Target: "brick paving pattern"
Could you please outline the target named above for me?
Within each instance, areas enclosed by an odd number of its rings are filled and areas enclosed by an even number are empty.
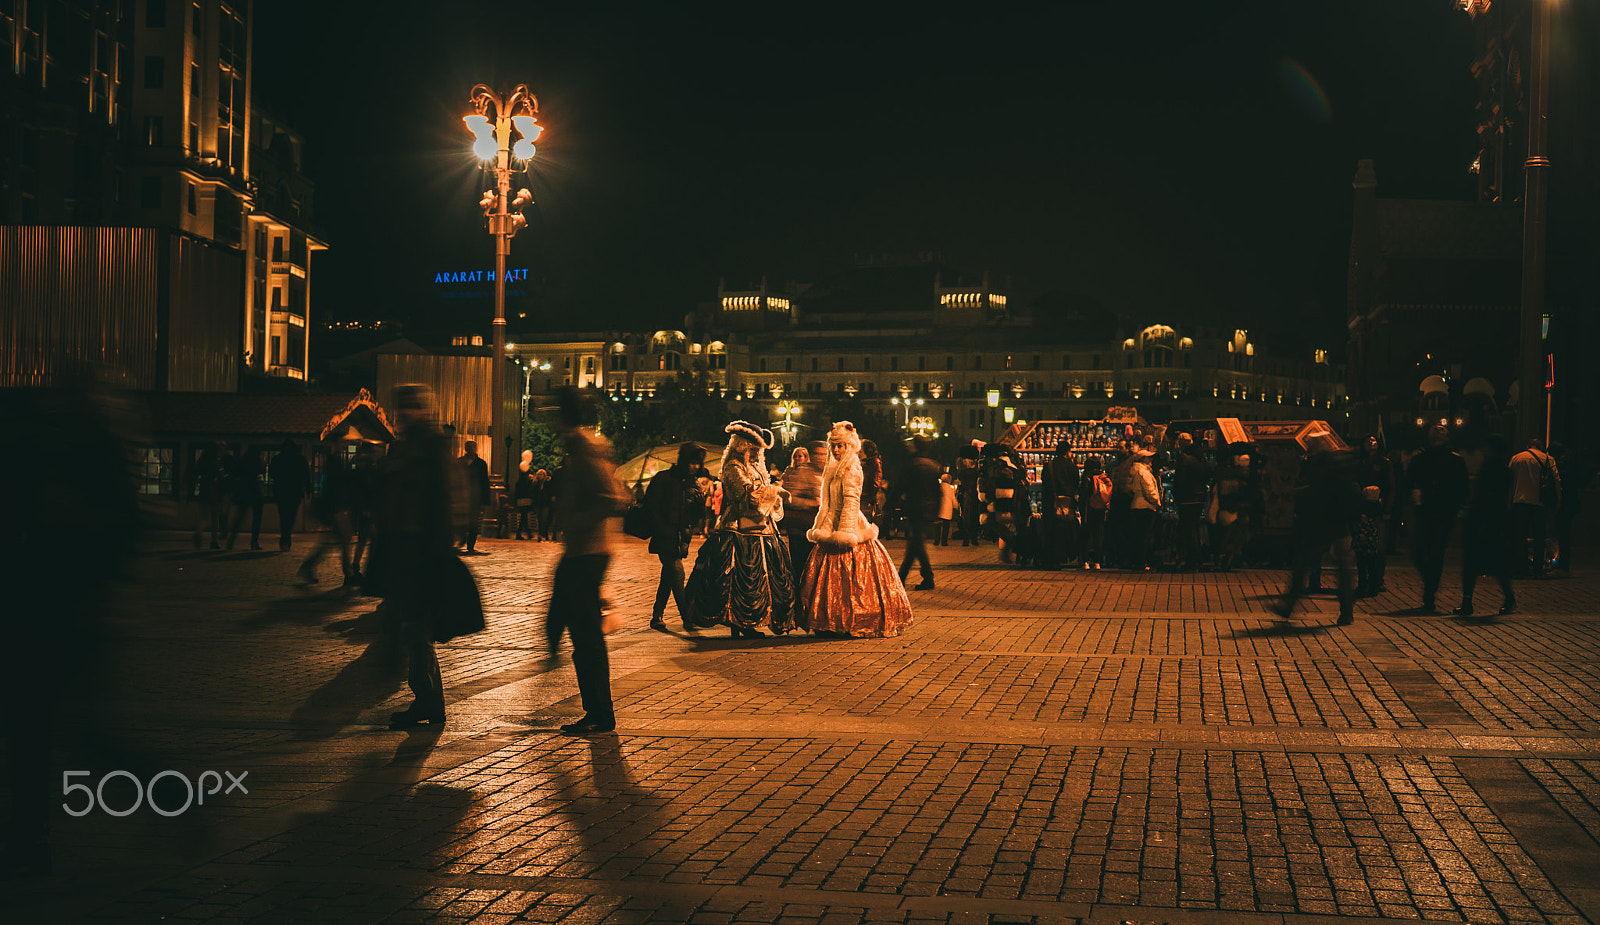
[[[992,548],[934,550],[939,590],[912,594],[919,622],[901,639],[732,641],[723,633],[658,635],[643,628],[655,587],[654,560],[633,542],[618,556],[605,590],[629,626],[611,640],[619,735],[575,742],[552,730],[578,713],[570,665],[543,664],[543,615],[557,546],[488,540],[470,565],[479,578],[491,628],[440,649],[452,717],[443,732],[390,733],[382,723],[407,700],[400,661],[382,637],[375,600],[291,582],[301,553],[197,553],[171,541],[157,544],[114,622],[120,639],[104,676],[109,732],[146,779],[159,768],[249,770],[250,789],[178,818],[57,815],[58,874],[8,885],[18,921],[745,923],[1304,923],[1358,920],[1494,923],[1600,921],[1600,692],[1600,572],[1518,586],[1523,612],[1491,626],[1399,614],[1419,597],[1413,572],[1394,559],[1387,594],[1361,602],[1355,627],[1333,628],[1334,600],[1313,596],[1293,626],[1280,626],[1262,610],[1285,576],[1262,570],[1191,574],[1045,573],[1001,568]],[[98,760],[69,740],[59,764]]]

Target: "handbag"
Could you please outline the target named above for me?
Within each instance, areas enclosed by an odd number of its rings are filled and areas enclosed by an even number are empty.
[[[652,538],[653,532],[653,523],[648,511],[642,505],[632,505],[623,514],[623,531],[628,535],[639,539],[648,540]]]
[[[423,586],[426,590],[423,606],[431,618],[432,638],[437,642],[447,642],[454,638],[483,631],[486,626],[479,590],[471,573],[458,557],[452,554],[437,560],[434,567],[439,570]]]

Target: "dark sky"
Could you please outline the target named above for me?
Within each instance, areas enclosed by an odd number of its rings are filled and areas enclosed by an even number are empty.
[[[1139,323],[1192,321],[1243,326],[1291,344],[1341,341],[1351,179],[1358,157],[1376,157],[1382,196],[1471,198],[1474,142],[1471,21],[1448,0],[1072,3],[1047,12],[968,3],[959,16],[900,4],[753,12],[745,5],[687,16],[665,4],[393,4],[387,23],[365,16],[371,5],[296,2],[258,6],[255,52],[256,99],[290,118],[308,137],[308,168],[318,185],[317,218],[333,247],[315,264],[315,310],[325,318],[398,317],[487,330],[490,302],[436,299],[434,272],[492,265],[492,247],[476,203],[485,187],[461,121],[473,83],[528,84],[539,97],[545,127],[532,186],[540,203],[513,244],[512,265],[533,268],[533,305],[574,329],[663,325],[713,297],[718,277],[818,280],[849,266],[854,254],[938,251],[952,267],[1012,277],[1017,298],[1100,302]]]

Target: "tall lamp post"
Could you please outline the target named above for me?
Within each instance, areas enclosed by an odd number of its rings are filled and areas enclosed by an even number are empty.
[[[533,201],[528,189],[519,189],[514,201],[510,193],[514,159],[525,167],[535,154],[534,142],[542,130],[536,123],[537,99],[523,83],[516,86],[509,96],[503,96],[482,83],[474,87],[469,98],[477,111],[463,119],[476,138],[472,152],[495,172],[496,189],[486,192],[480,203],[488,215],[488,230],[495,239],[493,346],[490,451],[491,482],[503,488],[510,449],[501,440],[509,437],[504,428],[504,367],[506,356],[505,283],[506,263],[511,239],[527,222],[520,212]]]
[[[1530,11],[1532,65],[1529,69],[1529,127],[1528,154],[1525,164],[1524,227],[1520,324],[1520,391],[1518,415],[1520,446],[1544,432],[1548,441],[1547,410],[1538,400],[1539,386],[1546,382],[1546,363],[1543,324],[1545,285],[1545,249],[1547,202],[1547,170],[1551,164],[1546,150],[1547,128],[1547,94],[1549,63],[1548,48],[1552,0],[1533,0]]]

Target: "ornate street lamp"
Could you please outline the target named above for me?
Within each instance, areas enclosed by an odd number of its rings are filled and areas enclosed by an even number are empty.
[[[914,399],[907,397],[891,397],[890,401],[892,405],[898,406],[903,409],[903,428],[910,431],[911,409],[913,405],[920,406],[924,405],[924,399],[919,397]]]
[[[1001,394],[999,388],[988,389],[986,396],[987,404],[990,410],[990,442],[993,442],[995,435],[995,420],[996,410],[999,406]]]
[[[482,83],[473,88],[470,97],[476,112],[463,118],[468,128],[476,137],[472,152],[495,172],[496,188],[485,192],[481,203],[488,217],[488,230],[495,240],[493,345],[490,452],[491,482],[504,488],[509,447],[501,442],[510,436],[504,433],[503,369],[505,361],[505,272],[510,240],[527,222],[520,212],[533,202],[531,194],[526,188],[519,189],[514,200],[510,192],[514,161],[520,162],[524,170],[535,155],[534,143],[543,129],[536,124],[538,101],[525,85],[518,84],[507,98]]]
[[[786,445],[792,441],[802,425],[792,420],[802,414],[800,404],[792,399],[784,399],[777,405],[777,413],[783,416],[783,420],[779,422],[773,422],[773,426],[782,438],[782,442]]]

